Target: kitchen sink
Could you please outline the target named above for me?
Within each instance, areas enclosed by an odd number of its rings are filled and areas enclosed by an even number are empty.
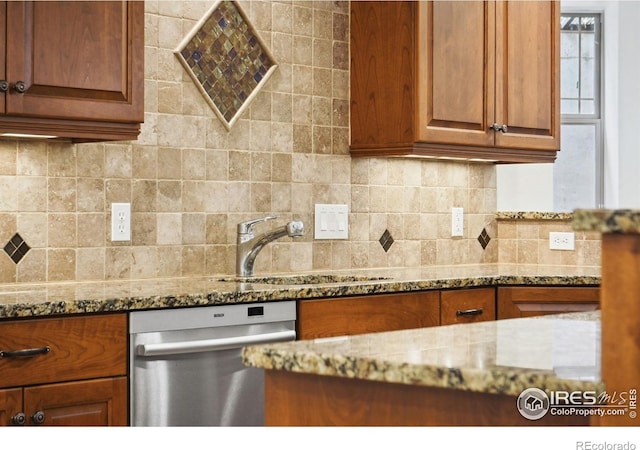
[[[382,277],[358,276],[323,274],[311,274],[309,275],[266,276],[262,277],[258,276],[248,277],[228,277],[216,279],[216,281],[223,282],[248,283],[259,284],[284,285],[304,285],[327,284],[338,284],[347,283],[368,282],[382,280],[389,280],[392,278]]]

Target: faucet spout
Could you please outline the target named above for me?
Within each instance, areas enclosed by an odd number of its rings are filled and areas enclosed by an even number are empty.
[[[237,276],[253,276],[253,267],[257,256],[260,252],[268,243],[286,236],[294,238],[300,237],[304,235],[304,224],[300,221],[292,221],[281,227],[277,228],[258,236],[254,236],[253,229],[254,225],[262,221],[271,220],[277,217],[270,217],[239,223],[238,225],[236,265]]]

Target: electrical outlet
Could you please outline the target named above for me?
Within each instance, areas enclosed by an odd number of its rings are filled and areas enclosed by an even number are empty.
[[[549,232],[549,248],[552,250],[575,250],[575,233],[571,232]]]
[[[452,226],[451,233],[452,237],[458,237],[463,236],[464,232],[464,213],[462,207],[452,207]]]
[[[131,203],[111,203],[111,241],[131,241]]]

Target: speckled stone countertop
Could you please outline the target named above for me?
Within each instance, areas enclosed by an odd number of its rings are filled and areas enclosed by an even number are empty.
[[[244,363],[249,366],[325,376],[334,376],[383,382],[456,389],[460,390],[518,396],[526,388],[535,387],[545,390],[594,390],[600,393],[605,389],[600,377],[600,312],[589,312],[454,325],[408,330],[263,345],[243,348]]]
[[[622,233],[635,234],[640,234],[640,210],[617,210],[596,209],[592,210],[576,210],[573,215],[573,228],[578,231],[595,231],[603,233],[611,233],[618,234]]]
[[[496,213],[496,220],[502,220],[506,221],[511,220],[564,220],[568,221],[572,219],[574,213],[568,212],[546,212],[524,211],[501,211]]]
[[[591,267],[471,265],[467,266],[440,266],[417,269],[384,269],[313,274],[297,276],[280,275],[273,278],[259,276],[250,280],[222,276],[122,281],[0,285],[0,319],[86,313],[122,312],[139,310],[229,304],[233,303],[347,296],[480,286],[513,285],[598,285],[600,281],[600,269]]]

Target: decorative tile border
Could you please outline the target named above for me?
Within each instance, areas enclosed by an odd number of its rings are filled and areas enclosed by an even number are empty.
[[[231,128],[267,81],[277,67],[275,60],[240,6],[234,0],[221,0],[216,2],[185,38],[174,52],[205,98],[227,129]]]

